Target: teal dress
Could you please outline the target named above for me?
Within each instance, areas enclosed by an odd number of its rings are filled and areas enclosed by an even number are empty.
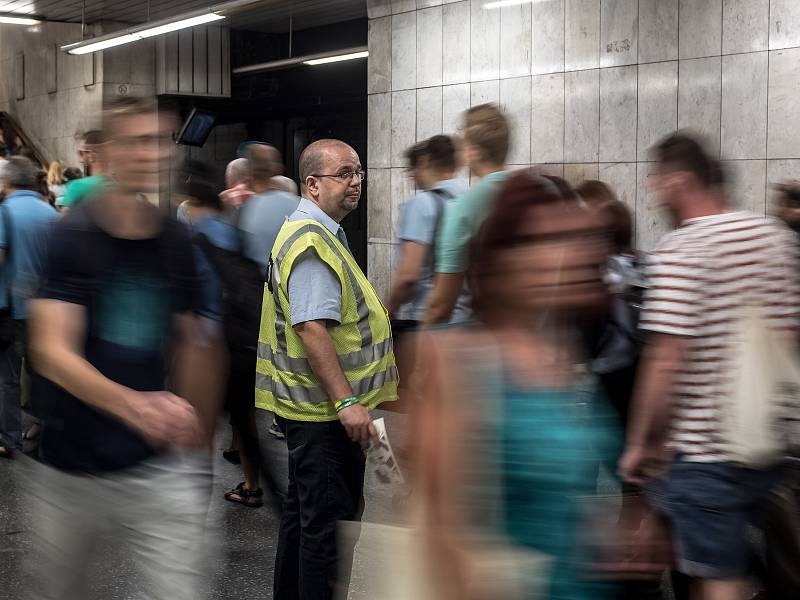
[[[611,459],[622,436],[615,432],[614,419],[593,382],[581,389],[555,390],[542,389],[520,390],[506,384],[502,395],[504,402],[504,416],[499,424],[505,533],[512,543],[544,552],[553,559],[549,580],[549,600],[593,600],[617,597],[614,588],[604,583],[587,581],[580,564],[590,557],[581,555],[588,532],[582,511],[588,505],[580,499],[596,493],[599,464]]]

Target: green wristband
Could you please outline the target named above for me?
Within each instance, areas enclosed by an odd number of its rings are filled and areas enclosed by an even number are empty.
[[[355,404],[358,404],[359,402],[358,398],[354,396],[351,396],[338,401],[334,404],[337,414],[346,408]]]

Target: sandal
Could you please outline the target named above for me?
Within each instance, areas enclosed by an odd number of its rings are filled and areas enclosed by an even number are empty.
[[[0,446],[0,458],[9,459],[13,459],[13,452],[11,449],[4,446]]]
[[[238,503],[248,507],[254,508],[263,506],[263,492],[261,488],[257,488],[256,490],[247,490],[245,487],[245,482],[242,482],[234,488],[226,492],[224,496],[227,501]]]
[[[33,441],[37,440],[40,436],[42,428],[41,424],[35,423],[30,426],[30,427],[23,435],[23,440],[28,441]]]

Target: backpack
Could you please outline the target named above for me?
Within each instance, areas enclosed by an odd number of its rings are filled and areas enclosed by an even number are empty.
[[[265,280],[259,265],[244,256],[240,252],[227,250],[217,247],[203,234],[196,234],[195,241],[211,263],[222,283],[223,291],[223,323],[225,334],[230,350],[234,352],[254,355],[257,348],[261,317],[261,310]]]

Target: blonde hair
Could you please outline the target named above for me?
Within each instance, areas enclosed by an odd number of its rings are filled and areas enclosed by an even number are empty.
[[[64,166],[61,160],[55,160],[50,163],[47,176],[47,182],[48,186],[60,185],[64,183],[63,172]]]
[[[497,165],[502,165],[505,161],[508,153],[510,140],[510,130],[508,120],[496,104],[481,104],[466,110],[464,117],[464,128],[463,135],[466,142],[479,148],[485,160]]]

